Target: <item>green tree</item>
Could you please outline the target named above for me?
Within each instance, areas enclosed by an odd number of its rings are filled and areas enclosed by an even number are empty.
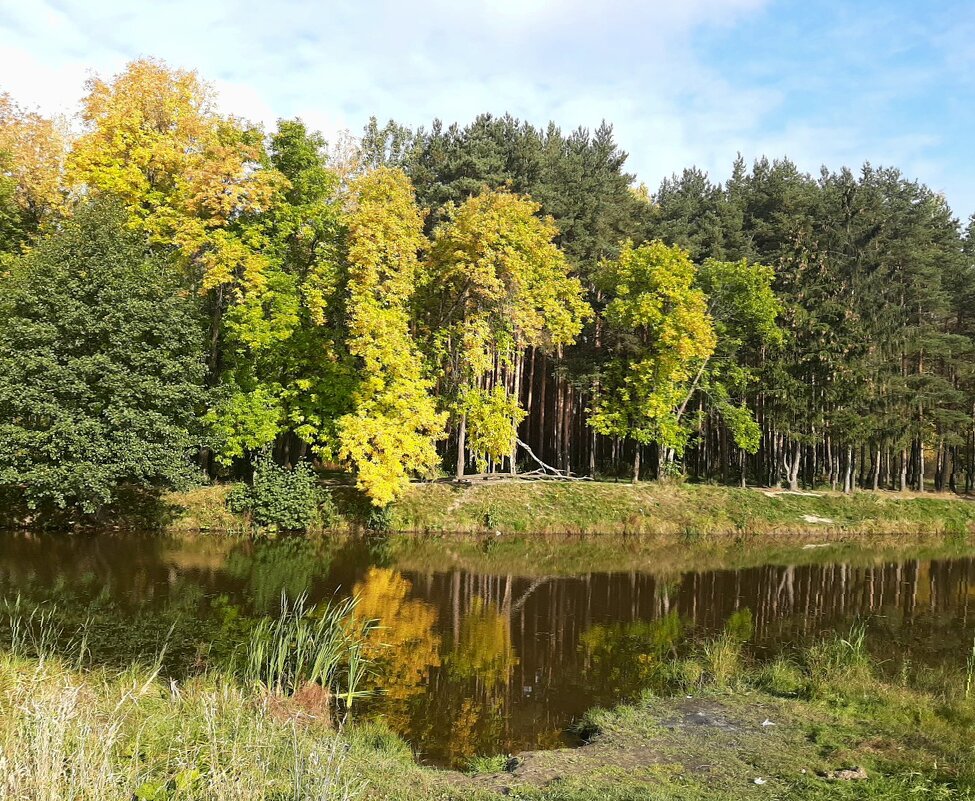
[[[319,134],[309,132],[302,122],[281,120],[270,144],[270,163],[288,182],[267,210],[251,222],[252,229],[259,230],[264,262],[263,280],[240,291],[223,316],[223,369],[208,420],[215,438],[219,459],[225,463],[277,444],[280,461],[288,465],[302,458],[308,445],[327,448],[335,444],[335,420],[348,410],[353,376],[341,336],[344,315],[342,251],[344,234],[341,208],[337,194],[338,178],[326,165],[325,142]]]
[[[117,204],[98,202],[83,206],[72,219],[15,264],[0,293],[0,311],[6,324],[0,329],[0,484],[21,493],[30,506],[76,507],[89,515],[111,502],[119,483],[150,486],[179,484],[191,474],[187,456],[198,443],[195,430],[203,380],[202,341],[195,301],[179,288],[166,265],[149,253],[143,238],[128,227],[126,214]]]
[[[583,298],[583,290],[561,251],[552,243],[558,232],[551,219],[537,216],[541,208],[527,197],[489,190],[465,200],[459,207],[447,209],[448,219],[436,229],[423,301],[431,349],[442,378],[442,389],[458,424],[457,477],[463,476],[465,447],[469,447],[482,466],[488,458],[499,461],[508,456],[514,472],[516,429],[524,414],[520,405],[522,364],[526,347],[550,351],[575,340],[591,310]]]
[[[640,445],[656,443],[659,455],[658,472],[663,469],[664,453],[669,449],[682,454],[690,431],[681,419],[682,409],[698,375],[714,351],[716,343],[713,323],[707,312],[707,297],[695,285],[696,269],[685,251],[656,241],[637,247],[625,243],[617,260],[602,263],[597,281],[610,298],[603,312],[607,327],[614,338],[613,355],[600,377],[588,422],[599,433],[631,438],[636,442],[633,475],[634,482],[640,478]]]

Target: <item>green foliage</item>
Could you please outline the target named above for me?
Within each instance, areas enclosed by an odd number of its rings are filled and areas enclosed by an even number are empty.
[[[291,695],[310,683],[319,685],[342,699],[348,709],[360,695],[359,689],[366,667],[360,652],[364,631],[355,623],[354,614],[357,601],[353,599],[321,606],[308,606],[306,597],[302,595],[291,601],[282,593],[280,614],[275,618],[263,618],[252,631],[242,658],[241,676],[245,681],[259,683],[278,694]]]
[[[699,375],[714,351],[716,340],[704,293],[695,287],[696,270],[684,250],[669,248],[658,241],[638,247],[626,243],[616,261],[603,262],[598,275],[599,283],[610,298],[603,314],[614,339],[613,356],[600,378],[588,423],[599,433],[631,438],[640,443],[655,443],[682,453],[689,433],[680,416]]]
[[[343,309],[340,301],[342,220],[336,197],[338,178],[325,164],[324,139],[308,131],[300,121],[281,121],[271,140],[269,160],[289,183],[261,220],[253,223],[250,234],[265,260],[261,273],[228,303],[220,304],[224,368],[206,417],[219,461],[226,464],[262,449],[291,434],[324,452],[333,451],[336,443],[335,419],[348,410],[353,379],[340,332]]]
[[[301,463],[291,469],[278,465],[269,456],[263,455],[255,458],[253,465],[253,478],[251,483],[239,485],[228,497],[228,504],[233,511],[249,513],[258,525],[274,530],[293,531],[305,530],[314,522],[321,521],[326,525],[334,520],[337,514],[330,496],[318,485],[317,476],[309,464]]]
[[[105,201],[82,205],[71,220],[15,264],[8,278],[1,278],[0,311],[5,323],[0,330],[0,484],[19,489],[30,506],[74,507],[89,515],[111,502],[120,483],[185,486],[194,475],[187,458],[197,443],[197,413],[201,403],[204,370],[197,304],[177,284],[168,265],[150,254],[142,237],[127,228],[125,214],[113,203]]]

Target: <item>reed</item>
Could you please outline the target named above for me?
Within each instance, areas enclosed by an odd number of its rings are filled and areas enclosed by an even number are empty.
[[[246,682],[257,683],[277,694],[291,695],[308,684],[317,684],[325,688],[349,710],[356,699],[365,695],[360,687],[371,666],[362,651],[363,637],[372,626],[372,622],[358,623],[355,616],[357,598],[310,606],[304,593],[291,601],[282,593],[280,613],[276,618],[265,618],[254,627],[243,650],[242,668],[238,671]]]
[[[975,640],[973,640],[972,648],[966,660],[966,672],[965,691],[964,695],[966,700],[971,698],[973,689],[975,689]]]

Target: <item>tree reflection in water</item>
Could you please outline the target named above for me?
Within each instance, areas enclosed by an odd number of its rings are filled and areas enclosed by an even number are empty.
[[[69,537],[10,535],[0,537],[0,597],[56,606],[62,628],[70,634],[88,621],[88,643],[93,663],[124,666],[133,660],[153,661],[168,637],[164,670],[176,676],[227,662],[256,620],[277,610],[282,594],[308,593],[310,603],[354,593],[359,596],[359,615],[381,621],[366,647],[374,666],[373,697],[363,713],[383,716],[433,762],[459,764],[474,755],[557,745],[568,722],[594,705],[613,705],[652,685],[659,670],[696,640],[724,632],[758,654],[772,653],[865,619],[869,648],[894,671],[905,658],[916,664],[963,663],[975,634],[975,560],[970,558],[780,565],[666,575],[626,572],[561,577],[477,574],[463,571],[400,571],[390,562],[388,551],[374,541],[286,539],[264,542],[203,538],[186,541],[130,536]],[[0,619],[0,639],[10,634]]]

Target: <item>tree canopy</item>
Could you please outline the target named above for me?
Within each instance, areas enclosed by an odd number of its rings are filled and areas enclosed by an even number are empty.
[[[0,402],[0,489],[36,506],[70,506],[90,513],[111,502],[121,484],[155,487],[205,475],[212,480],[250,478],[255,464],[343,472],[375,508],[384,508],[419,477],[541,470],[551,476],[686,476],[696,481],[970,492],[975,485],[975,218],[964,231],[941,196],[889,166],[805,173],[789,160],[735,161],[725,182],[684,164],[654,190],[635,182],[610,124],[573,130],[484,114],[467,124],[411,126],[372,119],[361,134],[329,143],[299,120],[280,120],[272,131],[220,113],[211,88],[198,74],[141,58],[110,78],[92,77],[82,98],[79,131],[0,96]]]

